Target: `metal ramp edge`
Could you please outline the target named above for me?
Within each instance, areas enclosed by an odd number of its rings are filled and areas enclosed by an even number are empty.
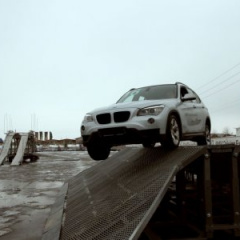
[[[66,199],[61,232],[61,234],[55,230],[60,228],[54,224],[53,218],[54,212],[47,221],[42,240],[52,239],[70,240],[75,239],[138,239],[138,238],[163,198],[176,173],[187,165],[206,153],[206,147],[180,147],[171,151],[166,151],[161,148],[148,149],[140,148],[127,148],[116,154],[107,160],[103,161],[72,178],[68,183],[68,190],[65,196]]]
[[[14,132],[8,132],[6,136],[2,150],[0,156],[0,165],[2,165],[6,158],[8,154],[9,150],[11,146],[11,142],[13,138],[14,134]]]
[[[27,144],[29,134],[27,133],[21,133],[20,136],[21,134],[21,139],[18,147],[16,155],[12,161],[11,165],[20,165],[22,163],[25,149]]]

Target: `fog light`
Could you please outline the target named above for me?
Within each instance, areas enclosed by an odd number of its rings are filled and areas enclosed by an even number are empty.
[[[85,126],[81,126],[81,130],[84,131],[85,130]]]
[[[151,125],[152,124],[156,121],[152,118],[149,118],[148,121]]]

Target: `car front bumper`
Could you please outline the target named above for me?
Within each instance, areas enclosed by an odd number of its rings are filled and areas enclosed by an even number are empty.
[[[160,141],[160,130],[159,128],[144,130],[139,130],[132,128],[121,127],[117,127],[115,128],[102,128],[95,132],[94,132],[90,135],[82,135],[84,145],[87,146],[90,141],[95,141],[96,139],[100,141],[102,140],[108,143],[113,146],[115,145],[128,144],[138,144],[147,142],[152,141],[150,142],[155,142]]]

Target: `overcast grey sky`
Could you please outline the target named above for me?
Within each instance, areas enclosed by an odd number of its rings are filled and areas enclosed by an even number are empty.
[[[226,126],[235,134],[235,128],[240,126],[240,0],[144,0],[123,0],[119,1],[109,0],[66,0],[0,0],[0,94],[1,98],[0,113],[0,137],[4,138],[6,130],[12,129],[20,132],[29,130],[42,131],[52,131],[54,138],[75,138],[80,136],[80,125],[85,113],[96,108],[114,103],[127,91],[131,88],[155,84],[174,83],[180,81],[186,84],[198,93],[209,109],[212,119],[213,131],[222,132]]]

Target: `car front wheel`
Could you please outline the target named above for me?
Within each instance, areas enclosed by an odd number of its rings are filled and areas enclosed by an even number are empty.
[[[180,142],[180,124],[178,118],[174,115],[170,115],[168,119],[167,126],[166,138],[165,139],[162,143],[163,147],[168,148],[174,148],[178,147],[178,146]]]
[[[92,159],[97,161],[102,160],[103,160],[107,159],[110,153],[110,146],[103,142],[99,141],[89,143],[87,147],[88,154],[89,154]]]

